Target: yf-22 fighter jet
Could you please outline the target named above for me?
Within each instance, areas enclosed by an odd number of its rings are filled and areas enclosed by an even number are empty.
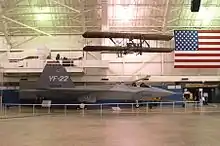
[[[63,100],[74,101],[80,103],[94,103],[101,100],[122,100],[137,101],[147,97],[151,98],[154,97],[161,97],[168,96],[174,94],[173,92],[166,90],[154,87],[146,86],[148,87],[137,87],[130,85],[121,84],[111,85],[100,85],[76,86],[72,81],[69,74],[66,70],[66,68],[62,66],[59,62],[55,63],[47,63],[40,77],[37,82],[32,82],[25,80],[20,80],[20,99],[33,100],[37,98],[44,98],[44,100],[58,100],[56,99]]]

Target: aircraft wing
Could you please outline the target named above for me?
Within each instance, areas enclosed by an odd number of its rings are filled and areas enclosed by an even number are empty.
[[[64,93],[71,93],[76,92],[84,94],[98,93],[102,93],[111,91],[114,92],[118,92],[120,95],[120,92],[128,93],[139,96],[139,95],[142,96],[150,97],[148,96],[160,97],[172,95],[175,94],[171,91],[170,91],[158,88],[152,87],[154,88],[145,88],[133,87],[120,85],[110,86],[112,85],[106,86],[106,85],[104,86],[80,86],[72,88],[52,88],[47,90],[51,91],[55,91],[57,92],[61,91]]]
[[[130,38],[135,39],[152,40],[159,40],[170,41],[173,37],[172,35],[156,34],[149,34],[133,33],[128,33],[112,32],[96,32],[94,31],[88,32],[89,31],[85,32],[82,36],[85,38]]]
[[[139,90],[135,89],[137,90],[124,86],[126,87],[117,86],[113,86],[109,85],[110,86],[104,85],[106,86],[77,86],[73,88],[49,88],[46,90],[52,91],[56,91],[71,92],[91,92],[89,93],[94,92],[105,92],[112,91],[117,92],[115,91],[124,92],[136,93],[141,91],[143,90]]]
[[[59,87],[55,88],[57,87],[50,88],[34,89],[22,89],[19,91],[27,91],[31,92],[34,91],[32,92],[39,91],[55,91],[72,92],[101,92],[114,91],[127,92],[131,92],[133,93],[144,90],[140,88],[128,87],[129,86],[114,85],[110,85],[98,86],[92,85],[94,86],[76,86],[72,88],[66,88],[62,87],[62,88]]]
[[[83,49],[83,51],[89,51],[96,52],[105,51],[114,52],[123,51],[127,51],[140,52],[138,51],[145,52],[153,52],[151,53],[159,52],[157,53],[164,52],[171,52],[175,49],[169,48],[153,48],[155,47],[149,48],[145,47],[139,48],[132,48],[117,46],[85,46]]]
[[[140,88],[127,86],[119,85],[111,86],[113,85],[105,86],[76,86],[73,88],[56,88],[38,89],[31,89],[21,90],[21,92],[24,91],[24,93],[27,92],[36,92],[40,94],[41,93],[48,92],[48,91],[55,95],[60,93],[69,95],[74,94],[78,96],[78,99],[84,98],[86,94],[87,95],[101,95],[110,94],[110,96],[113,95],[117,94],[118,98],[121,98],[120,93],[124,93],[129,96],[131,97],[135,97],[136,99],[140,99],[143,97],[159,97],[168,96],[173,94],[175,93],[166,90],[154,88]],[[110,93],[108,92],[112,92],[112,94]]]

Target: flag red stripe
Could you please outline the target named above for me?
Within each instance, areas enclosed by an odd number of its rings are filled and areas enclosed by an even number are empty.
[[[198,36],[198,39],[220,39],[220,36]]]
[[[198,33],[220,33],[220,30],[198,30]]]
[[[189,56],[198,57],[205,57],[203,56],[210,57],[214,57],[215,56],[220,57],[220,53],[218,54],[207,54],[209,53],[205,54],[201,54],[197,53],[198,54],[194,53],[196,54],[189,54],[185,53],[177,54],[176,52],[175,56],[180,56],[178,57],[184,56],[191,57]]]
[[[220,48],[200,48],[197,50],[202,51],[220,51]]]
[[[220,42],[199,42],[199,45],[220,45]]]
[[[220,65],[175,65],[174,68],[220,68]]]
[[[220,62],[220,59],[175,59],[175,62]]]

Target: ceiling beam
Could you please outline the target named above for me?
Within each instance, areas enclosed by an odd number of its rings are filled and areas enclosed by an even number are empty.
[[[12,19],[3,15],[2,14],[2,18],[15,23],[25,27],[33,30],[37,32],[48,36],[53,36],[50,34],[35,28],[27,25],[25,24]]]
[[[168,14],[169,10],[169,6],[170,0],[167,0],[166,7],[164,11],[163,21],[162,26],[162,32],[165,32],[167,28],[166,29],[167,23],[168,18],[167,20],[169,13]]]
[[[73,26],[56,26],[56,28],[80,28],[83,26],[81,25],[77,25]],[[28,27],[11,27],[8,29],[25,29]],[[39,26],[41,27],[36,27],[39,28],[54,28],[54,26]],[[101,26],[85,26],[88,28],[98,28]]]
[[[8,49],[12,49],[12,45],[11,41],[8,30],[8,24],[7,23],[3,18],[2,22],[3,32],[5,36],[6,42],[7,40],[7,46],[8,44],[10,48]]]
[[[78,10],[67,5],[61,3],[55,0],[50,0],[53,2],[56,4],[57,4],[66,8],[75,12],[80,13],[80,10]]]

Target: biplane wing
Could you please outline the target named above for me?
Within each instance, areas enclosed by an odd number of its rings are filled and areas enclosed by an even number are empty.
[[[128,51],[128,49],[128,47],[124,46],[126,47],[118,46],[85,46],[83,49],[83,51],[99,52],[103,51],[105,52],[109,52],[107,51],[112,52],[127,51]],[[147,52],[151,53],[150,52],[154,53],[167,52],[171,52],[175,49],[169,48],[158,48],[150,47],[152,48],[143,47],[141,48],[133,48],[130,50],[129,51],[138,52]]]
[[[82,36],[85,38],[121,38],[134,39],[151,40],[156,40],[169,41],[174,37],[171,35],[155,34],[149,34],[133,33],[127,33],[111,32],[98,32],[92,31],[94,32],[90,31],[92,32],[85,32]]]

